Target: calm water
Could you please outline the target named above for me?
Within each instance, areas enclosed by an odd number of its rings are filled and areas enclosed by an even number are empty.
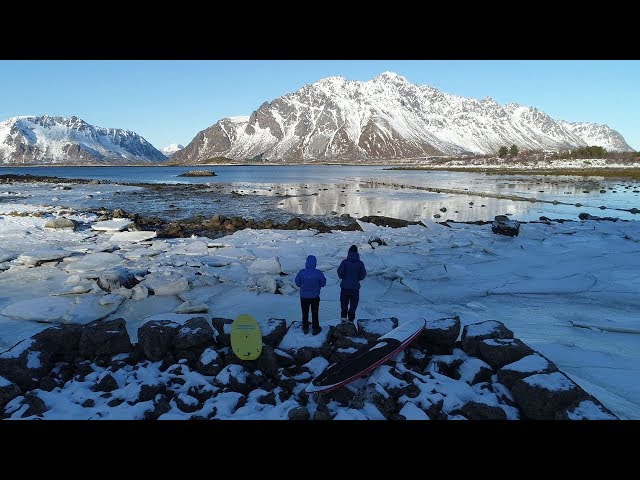
[[[176,219],[199,215],[221,214],[281,220],[292,216],[334,218],[339,214],[348,213],[353,216],[382,215],[410,220],[433,219],[436,214],[441,216],[440,220],[491,220],[496,214],[509,214],[515,219],[534,220],[542,216],[575,219],[581,211],[601,216],[615,216],[625,219],[640,219],[640,216],[611,209],[640,208],[640,182],[612,180],[602,178],[507,175],[490,175],[479,173],[432,171],[392,171],[380,166],[230,166],[198,167],[214,170],[218,175],[214,177],[177,177],[192,167],[0,167],[0,174],[27,174],[124,182],[174,185],[175,188],[152,189],[109,185],[75,185],[68,191],[58,190],[54,184],[0,186],[0,202],[21,202],[64,205],[76,208],[103,206]],[[487,196],[482,194],[525,197],[571,204],[534,203]],[[411,187],[455,189],[464,193],[448,194],[419,190]],[[206,184],[204,189],[178,188],[179,184]]]

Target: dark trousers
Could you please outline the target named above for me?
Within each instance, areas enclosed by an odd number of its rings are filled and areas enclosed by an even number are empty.
[[[340,295],[341,311],[341,317],[343,318],[347,317],[347,313],[349,321],[354,321],[355,317],[355,313],[359,302],[359,290],[341,289]]]
[[[319,306],[320,298],[319,296],[315,298],[305,298],[301,297],[300,300],[302,312],[302,321],[303,325],[308,327],[309,323],[309,307],[311,308],[312,318],[312,328],[319,328]]]

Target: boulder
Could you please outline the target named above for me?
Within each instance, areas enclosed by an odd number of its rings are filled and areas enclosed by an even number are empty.
[[[86,325],[82,331],[79,344],[79,353],[80,357],[91,360],[99,358],[110,358],[117,354],[130,352],[132,348],[129,335],[126,329],[126,323],[124,319],[119,318],[108,321],[96,321]]]
[[[458,378],[470,385],[474,385],[481,382],[488,382],[493,374],[494,372],[490,365],[479,359],[474,357],[469,357],[462,362],[457,368]]]
[[[0,377],[0,411],[5,407],[5,405],[15,398],[21,395],[21,390],[16,384],[1,376]]]
[[[495,339],[514,338],[513,332],[506,327],[501,322],[489,320],[483,322],[467,325],[463,328],[461,340],[463,350],[468,354],[475,357],[478,353],[478,347],[483,340],[491,338]]]
[[[167,353],[171,351],[173,343],[173,339],[176,334],[178,324],[165,320],[154,320],[144,323],[138,330],[138,347],[141,348],[146,358],[154,362],[162,360]]]
[[[557,371],[557,367],[545,358],[538,354],[533,354],[524,357],[517,361],[506,365],[497,370],[497,375],[498,381],[510,389],[516,381],[535,374],[544,373],[551,373]]]
[[[394,317],[388,317],[390,318],[372,319],[357,319],[357,327],[359,335],[369,340],[376,340],[381,336],[389,332],[398,326],[398,319]]]
[[[263,259],[256,259],[249,265],[247,270],[250,275],[257,274],[279,274],[282,270],[278,257],[273,258]]]
[[[259,324],[262,336],[263,343],[272,347],[278,344],[284,336],[287,330],[286,321],[285,319],[270,318],[265,320],[259,320],[257,323]]]
[[[479,356],[490,365],[494,368],[499,368],[503,366],[514,362],[534,353],[531,348],[518,339],[500,339],[490,338],[482,341],[479,345]]]
[[[53,377],[49,375],[46,375],[40,379],[39,384],[39,388],[44,391],[50,392],[56,388],[59,384],[58,380]]]
[[[147,271],[134,271],[121,266],[117,266],[106,272],[102,273],[98,279],[98,285],[104,290],[110,292],[117,290],[122,287],[130,289],[137,285],[139,281],[136,276],[142,276],[146,275]]]
[[[184,350],[193,348],[202,349],[214,345],[215,341],[215,335],[212,327],[204,317],[195,317],[187,320],[182,327],[178,327],[173,342],[174,349],[179,350]]]
[[[331,416],[330,416],[329,412],[321,411],[317,411],[314,413],[313,420],[316,421],[331,420]]]
[[[27,391],[37,387],[39,380],[50,371],[51,365],[51,355],[45,350],[41,350],[40,347],[32,337],[21,341],[9,350],[0,354],[0,376],[4,377],[8,380],[18,385],[22,391]]]
[[[257,359],[257,363],[256,367],[265,374],[271,377],[276,377],[278,372],[279,365],[278,364],[278,358],[272,346],[267,345],[263,345],[261,356]]]
[[[518,236],[520,227],[520,222],[513,220],[508,219],[508,217],[504,216],[496,216],[491,228],[493,233],[513,237]]]
[[[588,398],[586,392],[562,373],[558,372],[544,374],[536,374],[516,381],[511,390],[514,398],[526,418],[536,420],[554,420],[557,413],[561,412],[571,405],[579,402]]]
[[[288,412],[288,419],[291,420],[307,420],[311,417],[310,416],[308,409],[305,407],[298,407],[293,409]]]
[[[274,353],[276,357],[277,366],[278,365],[285,368],[292,366],[296,364],[295,358],[286,352],[278,349],[274,349]],[[264,346],[263,349],[264,352]]]
[[[231,326],[234,320],[232,319],[217,317],[212,318],[212,324],[218,333],[217,338],[217,343],[221,346],[226,347],[230,346],[230,336]]]
[[[506,420],[507,418],[505,411],[501,408],[497,406],[491,406],[486,404],[473,401],[469,401],[462,406],[462,415],[471,420]]]
[[[143,402],[156,399],[157,395],[166,395],[167,391],[166,385],[158,383],[159,384],[143,384],[140,386],[140,390],[138,398],[138,402]]]
[[[21,416],[21,418],[25,418],[33,416],[37,416],[41,417],[47,409],[45,404],[43,400],[36,394],[32,392],[27,392],[22,403],[24,405],[28,405],[28,407]]]
[[[184,393],[181,393],[175,397],[176,406],[183,412],[188,413],[192,413],[196,411],[200,408],[199,401],[192,396]]]
[[[110,392],[118,388],[118,384],[114,377],[110,374],[106,374],[108,375],[103,376],[101,380],[98,382],[96,384],[93,388],[94,391]]]
[[[79,346],[82,330],[82,326],[78,324],[58,324],[42,331],[34,335],[33,338],[39,350],[48,352],[51,356],[51,361],[56,362],[60,361],[67,362],[71,362],[76,360],[79,354]]]
[[[77,226],[77,222],[71,219],[65,218],[57,218],[49,220],[45,223],[44,228],[57,229],[68,229],[75,230]]]
[[[263,395],[258,399],[258,403],[266,405],[270,405],[275,406],[276,404],[275,394],[272,390],[268,393]]]
[[[438,319],[428,319],[426,322],[426,329],[422,332],[420,340],[425,342],[450,347],[455,343],[460,333],[461,324],[458,316],[457,316]]]

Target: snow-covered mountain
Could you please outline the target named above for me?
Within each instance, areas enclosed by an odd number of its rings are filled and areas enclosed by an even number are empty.
[[[46,116],[27,116],[13,117],[0,123],[0,164],[85,164],[134,163],[163,162],[167,157],[135,132],[120,129],[95,127],[75,116],[70,117]]]
[[[172,155],[178,151],[183,149],[184,147],[183,145],[179,144],[171,144],[161,149],[161,152],[167,157],[171,156]]]
[[[606,126],[589,124],[573,124],[557,121],[535,108],[511,104],[502,106],[489,97],[479,100],[448,94],[426,85],[413,85],[402,76],[387,71],[367,82],[351,81],[341,77],[329,77],[263,104],[248,117],[234,117],[224,118],[196,135],[189,145],[172,157],[174,163],[202,163],[213,157],[222,156],[238,160],[257,159],[276,161],[397,159],[428,155],[476,153],[496,153],[500,146],[516,144],[521,149],[560,149],[591,145],[601,145],[612,150],[632,150],[619,133]]]

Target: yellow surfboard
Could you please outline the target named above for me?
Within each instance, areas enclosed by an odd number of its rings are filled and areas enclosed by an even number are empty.
[[[230,333],[232,350],[240,360],[255,360],[261,355],[262,349],[262,336],[259,325],[253,317],[245,314],[238,316],[232,324]]]

